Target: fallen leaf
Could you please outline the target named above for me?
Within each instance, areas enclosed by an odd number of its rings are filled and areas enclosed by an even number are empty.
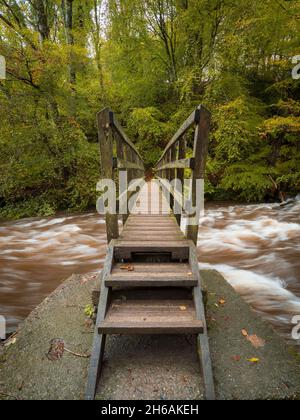
[[[17,340],[17,339],[18,338],[14,337],[9,339],[4,343],[4,347],[8,347],[12,345],[16,344]]]
[[[248,337],[248,333],[246,329],[243,329],[241,332],[244,337]]]
[[[247,340],[257,349],[265,346],[265,340],[264,340],[260,338],[256,335],[252,335],[247,337]]]
[[[221,299],[219,302],[220,305],[223,305],[227,302],[223,299]]]
[[[232,360],[236,362],[240,362],[241,358],[240,356],[236,355],[232,357]]]
[[[215,307],[218,308],[219,308],[219,306],[216,302],[215,304]]]
[[[130,271],[128,272],[134,271],[134,267],[129,265],[124,265],[120,267],[120,269],[126,271]]]
[[[86,319],[85,323],[85,327],[87,328],[91,328],[93,324],[93,323],[92,319]]]
[[[182,311],[186,311],[187,310],[186,306],[180,306],[180,310]]]
[[[261,360],[257,358],[252,358],[247,360],[251,363],[257,363]]]
[[[65,349],[65,345],[64,340],[60,339],[55,339],[51,341],[50,349],[47,355],[47,357],[52,362],[60,360],[63,356]]]
[[[194,274],[192,272],[187,272],[189,273],[186,275],[191,276]]]
[[[87,282],[96,278],[98,277],[96,275],[92,275],[92,276],[83,277],[80,283],[82,285],[86,284]]]

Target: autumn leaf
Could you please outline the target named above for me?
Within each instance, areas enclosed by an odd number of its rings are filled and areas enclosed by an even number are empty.
[[[130,272],[134,271],[134,267],[129,265],[123,265],[119,268],[122,270]]]
[[[240,356],[236,355],[232,357],[232,360],[236,362],[240,362],[241,358]]]
[[[252,335],[247,337],[247,340],[257,349],[265,346],[265,340],[264,340],[260,338],[256,335]]]
[[[220,305],[224,305],[226,302],[227,301],[223,299],[222,298],[219,302]]]
[[[60,339],[55,339],[51,341],[51,345],[48,353],[47,356],[48,359],[53,362],[56,361],[60,360],[63,356],[65,349],[65,345],[64,340]]]
[[[187,310],[186,306],[180,306],[180,310],[182,311],[186,311]]]
[[[194,274],[192,272],[187,272],[189,273],[186,275],[191,276]]]
[[[252,358],[247,360],[251,363],[257,363],[261,360],[257,358]]]
[[[241,332],[244,337],[248,337],[248,333],[246,329],[243,329]]]
[[[16,344],[17,340],[17,338],[13,336],[7,340],[4,344],[4,347],[8,347],[12,345]]]

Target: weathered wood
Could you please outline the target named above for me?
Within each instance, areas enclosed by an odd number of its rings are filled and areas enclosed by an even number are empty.
[[[198,286],[194,290],[194,299],[197,316],[198,319],[203,321],[203,334],[199,335],[197,340],[198,342],[198,349],[203,375],[204,382],[206,393],[206,400],[215,400],[215,391],[213,373],[211,360],[207,327],[206,319],[205,314],[205,309],[203,301],[202,286],[201,276],[200,274],[198,262],[197,248],[195,246],[191,241],[190,252],[190,257],[189,261],[192,269],[193,274],[198,278]]]
[[[115,245],[115,255],[116,259],[123,260],[130,260],[134,254],[139,253],[170,253],[172,256],[172,260],[187,260],[189,257],[189,241],[181,240],[179,241],[170,242],[162,241],[153,242],[141,241],[117,241]]]
[[[140,233],[125,233],[120,236],[120,240],[132,241],[132,242],[136,241],[140,242],[141,240],[144,241],[157,241],[161,240],[162,236],[160,233],[152,234],[146,234],[142,232],[138,232]],[[183,234],[164,234],[163,238],[164,242],[170,242],[179,241],[185,238]]]
[[[165,228],[158,229],[157,227],[153,228],[146,228],[140,227],[142,228],[128,228],[123,231],[121,236],[122,238],[126,238],[133,235],[139,235],[142,237],[154,236],[159,237],[159,239],[166,237],[164,236],[169,236],[171,235],[179,237],[180,239],[184,239],[184,237],[183,232],[179,233],[173,228],[169,229]]]
[[[105,179],[110,179],[114,180],[113,156],[113,141],[112,132],[110,128],[111,121],[110,116],[110,112],[108,107],[97,114],[98,134],[100,147],[101,161],[102,177]],[[117,214],[106,213],[106,219],[107,239],[109,244],[113,239],[117,239],[119,237],[119,233],[118,218]]]
[[[188,130],[198,122],[199,116],[199,111],[200,110],[196,109],[183,124],[174,136],[166,147],[161,157],[158,162],[157,161],[156,167],[160,164],[162,160],[171,147],[177,143]]]
[[[204,180],[205,174],[206,163],[208,151],[209,134],[211,118],[211,114],[203,107],[199,107],[200,117],[195,133],[193,157],[195,158],[195,166],[193,171],[192,180],[191,192],[190,199],[194,207],[196,207],[197,201],[197,195],[196,186],[197,180]],[[200,209],[197,209],[195,216],[190,216],[190,221],[192,218],[192,223],[188,223],[186,231],[186,236],[188,239],[193,241],[196,246],[197,244],[198,235],[199,227],[199,215]],[[204,195],[203,198],[204,201]]]
[[[148,263],[140,263],[134,262],[136,263],[129,265],[134,267],[134,272],[137,273],[160,273],[158,274],[165,273],[177,273],[184,274],[191,273],[191,266],[187,263]],[[124,264],[116,263],[113,268],[111,274],[118,274],[123,271],[121,267],[124,268]],[[133,273],[128,273],[131,274]]]
[[[110,112],[110,122],[113,127],[126,144],[130,147],[130,149],[142,159],[142,158],[139,152],[136,147],[131,141],[128,137],[119,123],[116,118],[115,114],[111,111]]]
[[[175,189],[167,179],[162,179],[164,178],[157,177],[159,181],[162,186],[174,199],[174,206],[176,201],[178,207],[182,208],[182,205],[184,198],[183,194],[178,190]]]
[[[195,162],[194,158],[186,158],[184,159],[176,160],[161,166],[154,170],[157,172],[158,172],[169,169],[194,169],[195,163]]]
[[[93,345],[88,373],[86,392],[85,399],[88,400],[94,400],[97,384],[98,379],[101,370],[104,351],[106,335],[99,335],[97,328],[94,334]],[[109,289],[105,286],[105,282],[107,278],[111,273],[114,255],[113,242],[108,251],[103,270],[101,274],[101,290],[99,303],[97,317],[97,325],[99,325],[105,318],[107,312],[109,300]]]
[[[177,214],[175,215],[178,225],[181,226],[181,219],[183,211],[183,195],[184,181],[184,177],[185,169],[178,168],[177,171],[177,177],[176,175],[177,181],[177,185],[176,183],[175,189],[176,193],[182,194],[181,205],[181,214]],[[181,160],[186,156],[186,139],[184,135],[180,140],[179,142],[178,151],[178,159]],[[193,160],[193,168],[195,163]]]
[[[198,281],[192,274],[184,273],[178,274],[180,273],[172,272],[163,272],[159,273],[143,272],[128,272],[114,273],[107,279],[105,283],[107,287],[155,287],[159,288],[168,287],[193,287],[197,286]]]
[[[192,301],[180,300],[159,300],[128,300],[124,301],[120,300],[114,300],[109,309],[105,320],[99,324],[99,332],[105,334],[170,334],[185,334],[183,335],[203,333],[203,323],[197,319],[195,308]]]

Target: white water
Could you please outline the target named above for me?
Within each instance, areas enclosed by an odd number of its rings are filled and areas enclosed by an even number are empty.
[[[269,321],[284,335],[289,338],[293,327],[291,323],[293,316],[300,314],[300,196],[298,200],[283,207],[277,204],[247,205],[230,205],[208,204],[205,216],[201,221],[198,244],[200,267],[218,269],[228,281],[263,317]],[[6,315],[10,327],[14,328],[37,305],[66,278],[73,273],[87,273],[101,270],[106,251],[106,237],[104,220],[94,213],[79,215],[64,215],[59,217],[38,219],[28,219],[16,222],[4,223],[0,226],[0,315]]]
[[[199,243],[200,269],[217,269],[226,279],[245,299],[252,307],[275,326],[286,338],[290,339],[293,326],[292,319],[295,315],[300,315],[300,204],[298,196],[296,201],[283,207],[277,204],[265,205],[213,207],[208,209],[205,216],[201,221]]]

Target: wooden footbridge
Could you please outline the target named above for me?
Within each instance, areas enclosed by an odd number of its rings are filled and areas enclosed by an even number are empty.
[[[144,178],[145,171],[142,158],[132,142],[128,138],[113,114],[108,108],[98,113],[98,122],[102,170],[102,177],[120,182],[121,175],[126,175],[133,186],[119,195],[117,209],[122,209],[123,229],[120,225],[120,215],[106,213],[107,236],[109,245],[107,256],[101,276],[101,287],[94,341],[88,376],[86,400],[94,400],[100,376],[106,336],[110,334],[154,334],[197,335],[198,350],[207,400],[215,400],[215,394],[200,275],[198,265],[197,245],[199,213],[197,205],[196,188],[197,180],[204,179],[204,175],[208,145],[210,113],[200,105],[192,114],[175,135],[166,148],[155,169],[156,177],[147,183]],[[190,180],[190,202],[197,210],[192,214],[184,215],[173,210],[177,207],[183,208],[183,192],[177,186],[183,185],[186,177]],[[129,215],[128,203],[131,198],[134,203]],[[180,228],[186,224],[185,234]],[[171,183],[175,178],[181,182]],[[140,192],[134,195],[135,190]]]

